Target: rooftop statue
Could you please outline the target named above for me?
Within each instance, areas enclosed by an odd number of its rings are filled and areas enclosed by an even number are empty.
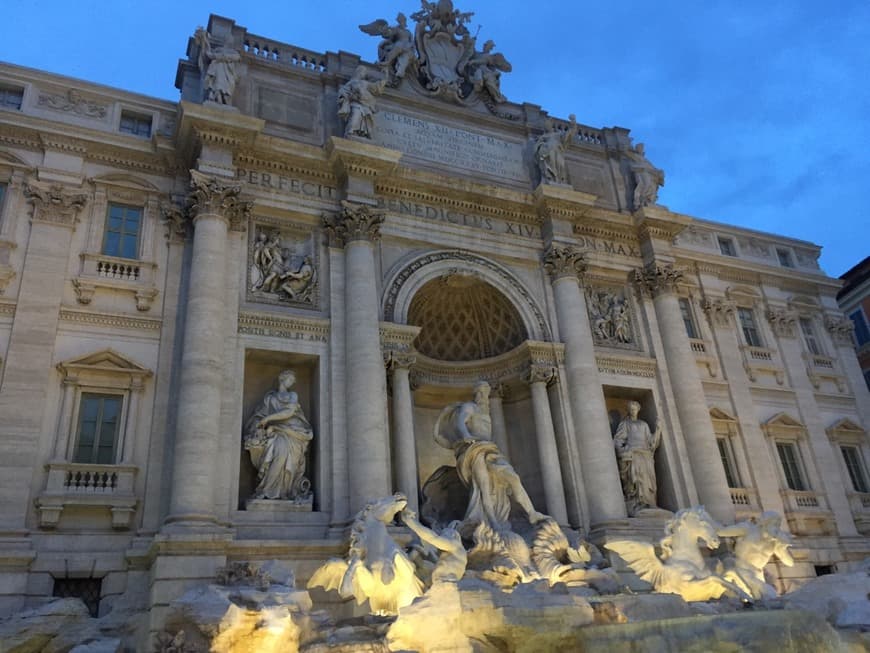
[[[205,69],[204,88],[204,100],[223,105],[230,105],[235,88],[239,73],[238,68],[241,57],[237,49],[225,45],[213,47],[210,36],[203,28],[198,28],[194,38],[200,46],[200,68]]]
[[[285,370],[278,376],[278,389],[267,392],[260,405],[245,425],[244,446],[249,453],[253,464],[257,469],[258,482],[253,498],[260,499],[293,500],[299,502],[310,500],[310,482],[305,476],[307,448],[313,437],[313,431],[300,406],[297,393],[291,390],[296,378],[293,370]]]
[[[548,118],[545,123],[546,131],[538,137],[535,143],[535,157],[538,167],[542,184],[569,184],[569,179],[565,157],[565,148],[571,143],[578,133],[578,128],[575,115],[569,115],[570,127],[563,131],[556,128],[552,120]]]
[[[381,36],[382,40],[378,47],[378,63],[384,70],[391,84],[395,85],[400,79],[404,77],[409,65],[416,60],[415,46],[413,34],[407,28],[407,19],[403,13],[399,13],[396,18],[396,25],[391,27],[385,19],[378,19],[368,24],[359,26],[360,30],[372,36]]]
[[[664,185],[664,172],[651,164],[645,156],[644,143],[638,143],[636,147],[627,150],[626,155],[629,160],[629,165],[635,184],[633,195],[633,209],[637,209],[655,204],[657,200],[658,188]]]
[[[346,121],[344,136],[348,138],[354,137],[366,139],[371,139],[374,128],[374,121],[373,117],[376,111],[375,95],[382,93],[386,85],[386,80],[370,81],[365,66],[359,66],[355,71],[353,77],[340,88],[338,96],[338,115]]]
[[[725,595],[750,600],[750,596],[735,583],[712,571],[701,553],[698,543],[699,539],[711,550],[718,548],[720,543],[718,532],[723,528],[700,506],[679,510],[665,526],[665,537],[660,541],[661,557],[657,556],[653,543],[628,540],[618,540],[605,543],[604,547],[619,554],[641,579],[650,583],[656,592],[678,594],[686,601],[706,601],[719,598]]]
[[[493,40],[487,40],[483,47],[483,51],[474,53],[466,65],[466,72],[475,89],[479,93],[485,90],[495,102],[499,103],[507,101],[500,89],[500,82],[501,72],[510,72],[512,67],[502,54],[492,52],[495,46]]]

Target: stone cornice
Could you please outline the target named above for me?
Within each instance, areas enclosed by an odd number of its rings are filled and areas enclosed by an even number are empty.
[[[284,152],[264,151],[260,149],[243,149],[237,152],[234,158],[235,167],[259,171],[264,170],[272,172],[289,174],[312,179],[334,185],[338,183],[336,176],[329,167],[321,149],[295,143],[303,153],[297,152]],[[317,153],[316,157],[307,149],[313,150]]]
[[[245,148],[250,149],[265,126],[265,120],[245,115],[229,109],[212,107],[205,104],[198,104],[182,101],[180,105],[180,114],[177,129],[177,139],[179,150],[185,154],[184,158],[189,160],[200,144],[208,144],[232,150]]]
[[[359,141],[336,137],[331,137],[325,147],[329,162],[336,176],[341,179],[352,177],[365,177],[374,178],[391,174],[395,170],[402,155],[398,151]]]
[[[329,341],[330,327],[329,319],[300,317],[287,317],[270,314],[249,312],[239,312],[238,325],[238,330],[240,334],[300,340],[305,340],[325,343]]]
[[[538,211],[542,218],[551,218],[575,221],[586,216],[597,200],[595,195],[577,191],[572,188],[565,188],[557,185],[541,183],[537,186],[533,193],[533,197]]]
[[[323,213],[322,223],[333,245],[343,247],[350,242],[364,240],[373,242],[380,239],[380,228],[384,221],[385,217],[384,213],[364,204],[358,204],[343,200],[341,213]]]
[[[691,224],[692,219],[685,215],[674,213],[661,207],[649,206],[637,210],[633,214],[634,221],[637,232],[641,240],[663,240],[670,244],[675,240],[677,236]]]
[[[585,272],[586,268],[586,263],[585,256],[577,249],[573,246],[569,245],[561,245],[557,243],[551,243],[543,255],[542,260],[543,267],[549,274],[554,281],[562,278],[569,277],[577,278]]]
[[[78,189],[58,184],[51,185],[34,182],[29,182],[24,185],[24,195],[34,207],[32,221],[50,223],[74,228],[78,220],[78,213],[87,201],[87,194]]]
[[[701,253],[696,254],[682,249],[677,260],[678,265],[692,267],[700,273],[710,274],[724,281],[759,285],[764,283],[782,290],[807,294],[822,293],[834,296],[842,285],[842,281],[817,274],[792,268],[783,268],[763,265],[740,259],[708,256]]]
[[[635,270],[634,281],[639,291],[655,297],[661,294],[675,293],[684,276],[684,271],[669,264],[665,265],[657,263],[652,263],[639,270]]]
[[[413,350],[413,342],[419,334],[422,328],[418,326],[394,323],[390,322],[381,322],[379,326],[379,330],[382,349],[386,351],[407,352]]]
[[[387,370],[400,369],[409,369],[416,363],[417,357],[416,352],[402,352],[393,350],[383,351],[384,364]]]
[[[162,324],[162,318],[152,318],[138,317],[122,314],[87,311],[65,308],[60,309],[60,320],[65,321],[113,329],[117,328],[152,331],[160,330]]]

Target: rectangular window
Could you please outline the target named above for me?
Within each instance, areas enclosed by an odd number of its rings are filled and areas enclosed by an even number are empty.
[[[16,110],[20,110],[23,100],[24,89],[18,87],[0,86],[0,108],[4,108]]]
[[[795,443],[787,443],[779,442],[775,445],[784,471],[787,487],[792,490],[797,491],[807,491],[808,487],[804,479],[801,467],[799,456]]]
[[[140,231],[142,212],[140,208],[113,204],[109,205],[105,232],[102,253],[106,255],[132,259],[138,258],[138,240]]]
[[[729,488],[736,488],[741,487],[739,479],[734,462],[733,453],[731,449],[731,445],[727,438],[719,437],[717,440],[720,456],[725,473],[727,483]]]
[[[686,298],[679,298],[679,305],[682,317],[686,328],[687,334],[689,338],[696,339],[699,337],[697,331],[694,321],[689,300]]]
[[[865,493],[870,492],[866,476],[859,449],[855,446],[841,446],[840,449],[850,477],[854,491]]]
[[[806,318],[799,318],[799,322],[805,343],[809,352],[814,355],[821,356],[823,353],[817,339],[810,319]]]
[[[850,314],[849,317],[853,322],[855,326],[855,330],[854,331],[858,346],[861,346],[870,341],[870,329],[869,329],[865,318],[861,310],[859,309]]]
[[[77,442],[73,462],[89,464],[114,464],[119,430],[122,396],[82,393],[79,411],[79,418]]]
[[[120,132],[125,133],[144,138],[149,138],[151,134],[152,117],[139,115],[123,111],[121,117],[119,128]]]
[[[737,308],[738,316],[745,343],[750,346],[759,347],[763,346],[752,310],[747,308]]]
[[[794,267],[792,260],[790,251],[786,249],[776,248],[777,257],[780,265],[784,267]]]
[[[730,238],[718,237],[718,242],[721,253],[726,256],[736,257],[736,251],[733,242]]]

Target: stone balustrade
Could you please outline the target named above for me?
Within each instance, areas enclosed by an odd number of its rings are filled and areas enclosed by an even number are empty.
[[[701,365],[705,367],[710,377],[716,377],[718,373],[718,360],[715,354],[711,353],[711,349],[705,340],[696,338],[690,338],[689,341],[691,349],[695,356],[696,361]]]
[[[783,385],[785,381],[785,371],[775,351],[769,348],[746,345],[741,345],[740,349],[742,353],[744,364],[744,368],[751,382],[758,382],[760,375],[765,374],[771,375],[775,378],[777,385]]]
[[[781,495],[790,530],[795,534],[804,535],[829,535],[835,532],[834,518],[825,495],[812,491],[780,490]]]
[[[111,514],[112,527],[116,529],[126,529],[130,527],[137,501],[134,491],[134,484],[139,468],[132,465],[111,465],[72,463],[48,463],[48,477],[45,490],[36,501],[41,528],[55,528],[60,520],[63,510],[68,506],[102,509],[108,508]]]
[[[312,51],[251,34],[247,34],[244,40],[243,51],[248,54],[262,60],[274,61],[281,64],[307,69],[318,73],[327,71],[327,60],[326,55]]]
[[[117,257],[85,252],[81,254],[81,272],[73,281],[79,303],[90,304],[97,290],[128,292],[134,296],[137,310],[148,311],[158,292],[155,281],[158,266],[152,262]]]

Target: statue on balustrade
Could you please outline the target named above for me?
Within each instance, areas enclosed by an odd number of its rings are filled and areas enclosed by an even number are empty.
[[[718,536],[735,538],[733,557],[726,559],[726,570],[722,577],[739,587],[756,600],[773,598],[777,596],[776,589],[765,581],[764,568],[774,555],[786,566],[794,566],[794,560],[789,549],[791,542],[790,536],[780,528],[781,517],[777,512],[767,511],[756,517],[733,525],[719,528]]]
[[[305,416],[296,393],[291,390],[296,378],[293,370],[285,370],[278,376],[278,389],[267,392],[258,408],[245,424],[244,446],[257,470],[258,484],[253,495],[253,499],[291,500],[301,504],[311,500],[310,482],[305,475],[307,449],[313,437],[313,429]]]
[[[338,115],[346,121],[344,134],[345,138],[353,137],[371,140],[374,128],[374,115],[376,111],[375,95],[381,94],[386,86],[387,80],[373,81],[369,79],[366,68],[359,65],[350,80],[340,87],[338,95]]]
[[[535,157],[539,170],[542,184],[568,184],[569,180],[565,157],[565,148],[571,143],[578,133],[578,128],[575,115],[569,115],[570,127],[564,131],[557,129],[550,118],[546,120],[546,132],[539,136],[535,143]]]
[[[664,172],[654,167],[645,156],[643,143],[638,143],[636,147],[626,151],[635,185],[633,196],[633,209],[637,209],[655,204],[657,200],[658,191],[659,187],[664,185]]]
[[[660,443],[661,437],[661,423],[657,425],[655,431],[651,431],[648,423],[638,417],[641,406],[637,401],[630,401],[627,406],[628,414],[620,423],[614,436],[614,441],[628,516],[637,516],[641,510],[656,507],[657,486],[655,473],[654,454]]]
[[[416,59],[414,38],[411,32],[407,27],[407,18],[403,13],[399,13],[396,18],[396,25],[391,27],[385,19],[378,19],[368,24],[359,26],[360,31],[372,36],[381,36],[382,40],[378,46],[378,63],[383,69],[389,80],[391,85],[396,85],[400,79],[404,77],[408,66]]]
[[[223,105],[231,105],[232,97],[239,76],[238,68],[241,58],[239,51],[226,45],[216,47],[212,46],[209,34],[204,29],[200,28],[195,32],[195,40],[200,46],[200,68],[205,68],[204,91],[204,100]]]

